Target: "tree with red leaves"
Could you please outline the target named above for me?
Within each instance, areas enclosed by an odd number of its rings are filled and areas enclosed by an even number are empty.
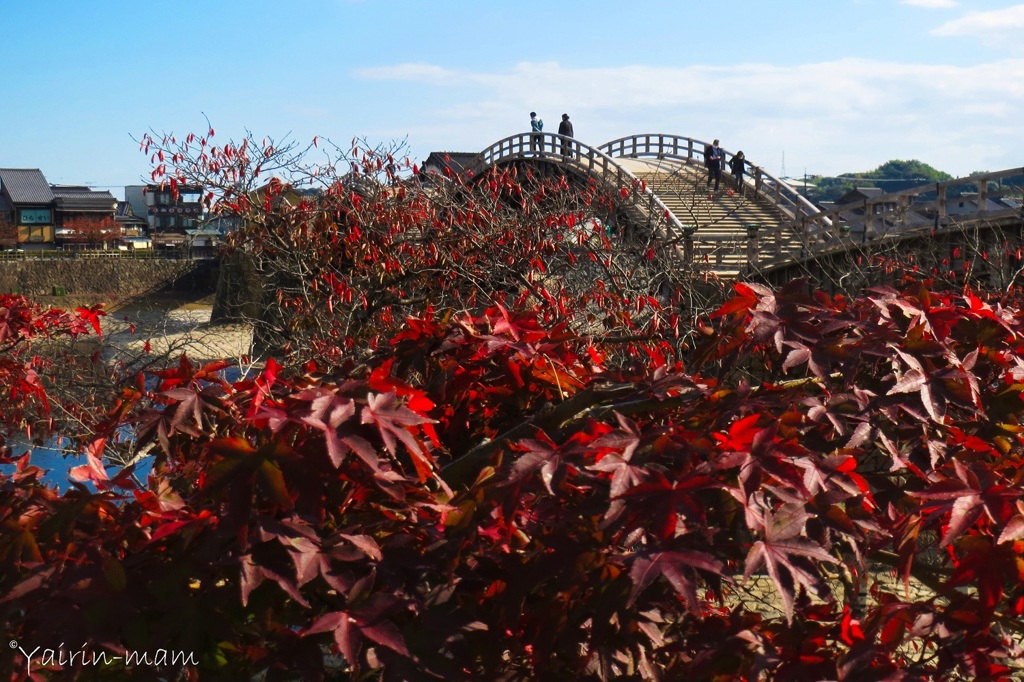
[[[671,679],[686,675],[699,679],[1002,679],[1018,652],[1024,517],[1019,467],[1024,314],[978,298],[930,291],[922,285],[905,291],[879,290],[854,301],[807,294],[801,285],[776,293],[747,285],[720,311],[687,370],[653,361],[640,371],[602,367],[603,353],[584,339],[546,328],[535,313],[491,308],[478,317],[413,320],[360,369],[289,372],[273,361],[257,376],[230,383],[223,379],[224,362],[199,368],[184,360],[123,398],[96,433],[77,476],[92,483],[61,495],[43,487],[27,462],[10,479],[4,517],[23,521],[3,532],[5,626],[20,642],[83,641],[114,648],[179,648],[194,651],[208,674],[405,679]],[[136,448],[155,444],[156,460],[146,485],[102,464],[103,450],[123,423],[135,425]]]
[[[61,227],[69,232],[61,238],[65,242],[82,244],[105,245],[115,242],[123,235],[123,229],[111,216],[103,217],[76,216],[65,218]]]
[[[659,232],[628,229],[642,217],[637,204],[644,187],[604,186],[548,168],[514,164],[476,175],[451,175],[420,180],[415,166],[399,156],[401,149],[378,149],[357,141],[344,150],[320,138],[311,163],[307,149],[250,135],[241,141],[214,145],[210,137],[145,136],[142,144],[157,164],[156,171],[168,184],[206,186],[212,214],[230,218],[240,227],[230,236],[235,258],[248,264],[259,274],[252,302],[260,314],[248,316],[269,348],[288,349],[294,359],[340,359],[383,344],[408,318],[432,309],[442,315],[469,310],[479,312],[493,304],[536,307],[545,323],[621,345],[623,354],[647,353],[641,346],[674,356],[685,344],[683,333],[710,300],[721,300],[723,285],[679,266],[678,245]]]
[[[74,487],[62,494],[44,485],[28,459],[4,477],[0,502],[0,618],[10,639],[35,647],[111,652],[172,650],[193,653],[192,661],[118,668],[119,679],[578,680],[883,680],[1008,679],[1019,666],[1024,605],[1024,436],[1024,310],[1003,292],[934,289],[926,279],[834,298],[799,281],[777,290],[747,283],[688,330],[625,334],[621,320],[591,327],[592,302],[562,311],[546,299],[527,269],[519,287],[487,302],[439,285],[427,295],[464,308],[403,304],[403,319],[391,319],[312,288],[311,305],[333,297],[337,318],[381,325],[344,334],[325,306],[306,340],[338,331],[340,348],[272,356],[257,373],[228,380],[225,361],[199,366],[185,358],[123,390],[85,440]],[[353,223],[333,215],[346,264],[328,266],[371,291],[367,264],[387,254],[353,236]],[[144,482],[133,467],[113,467],[104,457],[113,446],[153,456]],[[0,664],[14,680],[28,677],[25,652],[3,649]],[[48,665],[73,680],[98,675],[80,660]],[[281,201],[266,219],[295,208]]]
[[[80,308],[75,314],[52,308],[46,309],[22,296],[14,294],[0,294],[0,407],[0,448],[4,447],[9,436],[20,436],[30,439],[45,436],[54,424],[51,408],[52,385],[48,391],[47,383],[54,374],[54,359],[62,359],[71,364],[72,360],[53,351],[58,340],[63,339],[73,340],[92,331],[99,332],[99,316],[103,314],[101,308]]]
[[[8,214],[4,213],[0,213],[0,247],[7,248],[12,248],[16,247],[18,240],[18,232],[17,227],[13,222]]]

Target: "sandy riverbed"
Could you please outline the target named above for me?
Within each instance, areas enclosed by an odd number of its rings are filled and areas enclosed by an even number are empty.
[[[210,323],[213,300],[210,296],[199,299],[187,299],[167,297],[152,297],[107,307],[108,313],[102,320],[104,356],[111,360],[132,358],[143,355],[176,357],[183,352],[196,361],[223,359],[238,360],[250,354],[252,349],[252,328],[242,324],[214,324]]]
[[[119,300],[112,296],[67,296],[41,297],[36,301],[43,306],[73,311],[78,307],[90,307],[102,302],[106,314],[100,317],[102,337],[90,334],[78,338],[71,347],[74,353],[84,358],[98,354],[104,363],[132,371],[137,370],[162,368],[175,365],[183,352],[195,363],[224,360],[245,369],[259,363],[259,358],[253,358],[253,332],[251,326],[243,324],[215,324],[211,322],[214,295],[202,297],[147,296]],[[48,344],[40,339],[35,346],[45,353]]]

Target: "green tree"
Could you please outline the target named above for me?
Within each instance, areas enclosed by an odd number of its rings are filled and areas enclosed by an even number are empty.
[[[809,197],[816,202],[834,201],[855,187],[878,187],[887,192],[895,192],[913,187],[952,179],[952,176],[921,161],[913,160],[889,160],[873,170],[865,172],[851,172],[832,177],[822,177],[815,183],[815,187],[809,190]]]

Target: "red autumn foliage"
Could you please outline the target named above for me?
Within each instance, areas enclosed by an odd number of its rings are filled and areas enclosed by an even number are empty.
[[[74,216],[63,219],[62,228],[71,232],[62,237],[65,242],[84,243],[107,243],[115,241],[123,235],[123,228],[111,217],[102,217]]]
[[[95,484],[59,494],[38,482],[38,471],[25,461],[5,481],[1,614],[9,637],[33,643],[86,642],[95,647],[194,650],[200,663],[188,674],[316,679],[324,675],[405,679],[869,679],[1004,679],[1019,642],[1024,515],[1020,480],[1024,312],[972,293],[877,290],[857,299],[831,299],[797,284],[779,292],[743,285],[686,369],[654,363],[640,370],[601,370],[585,340],[545,329],[534,312],[492,308],[475,317],[413,320],[360,369],[307,367],[295,374],[270,363],[264,373],[230,383],[222,379],[223,362],[198,368],[184,359],[125,400],[97,431],[80,477]],[[139,446],[153,442],[159,454],[145,485],[101,465],[99,457],[123,423],[135,425]],[[5,651],[8,674],[22,675],[23,661]]]
[[[51,427],[50,399],[46,389],[46,380],[51,373],[52,359],[35,351],[35,346],[60,338],[74,338],[89,333],[92,326],[99,333],[98,317],[104,313],[99,307],[87,309],[81,308],[74,314],[51,308],[45,309],[21,295],[0,294],[0,447],[4,446],[7,438],[17,434],[32,439],[46,433]]]
[[[229,381],[226,361],[197,365],[185,357],[123,389],[91,427],[70,490],[48,488],[28,458],[8,461],[0,482],[0,620],[9,638],[30,647],[118,652],[170,650],[193,653],[193,661],[117,669],[118,679],[583,680],[851,680],[1006,679],[1019,664],[1024,596],[1024,437],[1024,313],[1014,291],[996,294],[911,279],[855,297],[829,296],[797,281],[778,291],[748,282],[706,317],[693,300],[701,282],[678,275],[658,235],[628,234],[620,188],[573,187],[568,179],[521,167],[421,188],[397,176],[387,155],[358,155],[346,179],[309,170],[324,190],[310,198],[283,182],[259,184],[260,169],[282,161],[273,141],[222,145],[193,137],[143,140],[161,178],[213,188],[219,209],[245,219],[233,248],[253,258],[274,286],[276,314],[262,320],[281,352],[255,373]],[[115,447],[153,455],[149,472],[111,466],[103,455]],[[0,670],[14,680],[29,675],[22,651],[0,647]],[[78,660],[51,674],[87,680],[105,674]],[[96,309],[80,311],[70,332],[96,321]]]
[[[9,213],[0,213],[0,247],[7,248],[11,248],[17,246],[18,234],[17,227],[12,220]]]
[[[681,347],[695,311],[724,288],[713,278],[698,280],[690,270],[674,267],[676,246],[662,235],[632,228],[644,202],[642,187],[603,185],[524,165],[513,165],[474,175],[417,176],[393,153],[355,143],[342,151],[321,137],[311,165],[294,146],[250,137],[212,149],[198,139],[175,145],[171,139],[147,136],[142,148],[151,155],[162,149],[170,163],[157,166],[168,182],[207,187],[212,213],[228,217],[239,225],[230,237],[233,258],[260,273],[251,320],[268,346],[287,350],[293,359],[341,362],[388,342],[409,317],[421,317],[425,311],[478,311],[495,304],[536,307],[542,325],[617,343],[616,357],[644,354],[653,348],[672,357]]]

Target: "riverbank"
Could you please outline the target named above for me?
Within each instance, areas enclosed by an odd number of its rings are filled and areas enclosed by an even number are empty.
[[[39,305],[71,311],[79,307],[90,308],[101,303],[106,314],[100,317],[101,336],[85,337],[75,344],[78,352],[90,355],[98,351],[106,363],[120,362],[130,366],[159,364],[159,359],[175,360],[184,352],[196,363],[223,359],[238,362],[251,355],[253,340],[252,326],[240,323],[215,323],[211,321],[215,295],[158,294],[120,298],[113,295],[44,296],[32,297]]]
[[[214,299],[213,294],[201,297],[166,295],[139,297],[111,305],[102,321],[104,357],[109,360],[120,359],[132,364],[133,359],[147,356],[176,358],[185,352],[193,361],[207,361],[225,359],[240,362],[252,353],[252,327],[244,324],[215,324],[211,322]]]

